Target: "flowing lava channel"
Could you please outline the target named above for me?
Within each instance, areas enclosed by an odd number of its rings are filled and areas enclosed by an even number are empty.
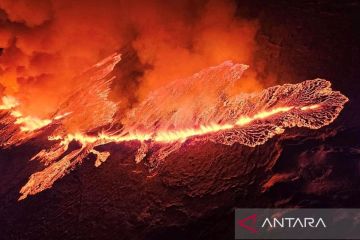
[[[226,145],[237,143],[252,147],[262,144],[275,135],[283,133],[286,128],[297,127],[304,127],[315,129],[328,125],[336,119],[348,99],[340,92],[331,90],[331,82],[322,79],[308,80],[301,83],[275,86],[256,93],[248,94],[240,93],[236,96],[230,96],[226,93],[241,76],[248,66],[227,61],[220,65],[206,69],[188,78],[177,80],[151,94],[148,98],[120,118],[116,115],[117,105],[108,99],[114,68],[121,60],[120,54],[113,54],[84,72],[79,78],[88,79],[81,84],[75,87],[51,118],[43,119],[23,115],[18,109],[20,102],[14,97],[4,95],[0,109],[0,147],[7,148],[18,146],[45,134],[51,146],[42,150],[31,159],[40,161],[44,167],[41,171],[34,173],[20,191],[20,200],[51,187],[55,181],[80,164],[90,153],[96,156],[95,167],[99,166],[112,154],[108,152],[99,152],[93,148],[109,143],[138,142],[139,147],[134,159],[137,163],[146,159],[150,169],[154,169],[170,154],[178,150],[187,142],[210,141]],[[94,130],[121,122],[122,129],[114,130],[102,130],[94,135]],[[70,132],[68,126],[77,122],[78,131]],[[73,142],[78,142],[80,147],[73,149],[68,146]]]

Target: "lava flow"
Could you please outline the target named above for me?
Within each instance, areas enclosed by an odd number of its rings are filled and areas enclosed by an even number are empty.
[[[114,54],[95,65],[79,77],[89,81],[73,81],[80,82],[69,94],[56,112],[46,120],[24,115],[17,109],[21,103],[9,95],[2,98],[3,102],[0,108],[0,147],[7,148],[20,145],[42,135],[48,135],[49,147],[42,150],[31,159],[40,161],[44,166],[43,170],[34,173],[20,191],[22,199],[51,187],[53,183],[78,165],[90,154],[96,155],[95,167],[99,166],[112,154],[108,152],[100,152],[93,148],[109,143],[138,142],[139,148],[135,157],[137,163],[145,159],[152,170],[170,154],[179,150],[187,142],[211,141],[217,143],[228,145],[237,143],[252,147],[262,144],[275,135],[283,133],[286,128],[299,127],[317,129],[333,122],[337,117],[348,99],[338,91],[332,91],[330,82],[322,79],[309,80],[296,84],[288,84],[271,87],[262,91],[250,94],[240,93],[234,97],[227,93],[239,79],[248,66],[227,61],[217,66],[206,69],[188,78],[177,80],[151,94],[147,98],[120,118],[117,113],[117,105],[108,99],[115,65],[120,63],[121,58],[119,54]],[[106,126],[120,124],[121,129],[106,128]],[[79,148],[68,147],[73,142],[78,142]]]
[[[285,113],[293,109],[296,109],[302,111],[307,111],[321,107],[319,104],[313,104],[315,105],[296,107],[283,107],[275,108],[269,111],[263,111],[256,114],[252,117],[245,116],[241,117],[237,120],[235,124],[222,124],[222,125],[214,123],[209,125],[202,125],[198,128],[194,128],[184,129],[169,131],[161,131],[150,134],[144,133],[133,134],[123,135],[110,135],[103,133],[98,134],[97,136],[88,136],[80,133],[70,134],[66,135],[64,139],[62,136],[53,136],[49,137],[49,140],[61,140],[60,144],[64,145],[68,145],[71,141],[76,141],[84,145],[94,143],[99,141],[108,142],[117,142],[115,143],[130,141],[140,141],[142,142],[148,140],[161,143],[170,143],[179,141],[182,142],[189,138],[218,132],[224,130],[229,130],[237,127],[238,126],[243,126],[249,124],[254,121],[261,119],[265,119],[273,116],[279,113]]]

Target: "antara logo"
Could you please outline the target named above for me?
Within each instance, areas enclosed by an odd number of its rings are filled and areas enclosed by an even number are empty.
[[[271,228],[277,228],[275,227],[284,228],[293,228],[297,227],[306,228],[308,227],[315,228],[321,227],[326,228],[326,225],[323,219],[321,218],[316,219],[312,218],[306,218],[308,217],[302,218],[297,218],[285,217],[287,218],[283,218],[277,219],[279,218],[273,218],[272,221],[268,218],[266,218],[261,226],[263,228],[267,226]]]
[[[274,217],[275,218],[265,218],[265,219],[260,226],[262,227],[260,228],[294,228],[298,227],[305,228],[311,227],[309,228],[316,228],[320,227],[325,228],[327,227],[323,219],[321,218],[316,219],[311,217],[300,218],[286,217],[282,218],[278,218]],[[256,233],[259,231],[256,227],[257,216],[258,215],[254,214],[240,220],[238,220],[238,225],[243,228],[252,233]]]

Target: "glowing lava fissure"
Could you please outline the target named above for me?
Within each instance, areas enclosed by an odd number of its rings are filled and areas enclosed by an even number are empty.
[[[214,133],[225,130],[229,130],[239,126],[244,126],[252,122],[257,120],[269,118],[279,113],[283,113],[288,112],[294,109],[298,111],[307,111],[321,107],[319,104],[314,104],[316,105],[297,107],[281,107],[273,109],[269,111],[263,111],[256,114],[252,117],[245,116],[238,119],[235,124],[224,124],[222,125],[214,123],[209,125],[202,125],[198,128],[194,128],[156,132],[151,134],[147,133],[142,133],[122,135],[109,135],[104,133],[100,133],[95,136],[90,136],[79,133],[71,134],[66,135],[64,139],[62,136],[50,136],[48,140],[61,140],[60,144],[64,145],[68,145],[71,141],[77,141],[83,145],[94,143],[98,141],[107,142],[113,142],[117,143],[129,141],[152,141],[162,143],[170,143],[179,141],[183,142],[188,138],[200,136],[208,134]]]
[[[16,99],[8,96],[3,97],[3,103],[0,107],[0,144],[2,148],[21,145],[41,133],[46,133],[52,147],[42,150],[31,159],[41,161],[44,165],[44,169],[31,175],[30,179],[20,191],[22,199],[51,187],[53,183],[80,163],[90,154],[96,155],[95,166],[99,166],[112,154],[108,152],[99,152],[95,147],[109,143],[136,141],[141,142],[135,158],[137,163],[146,158],[152,170],[170,154],[179,150],[185,141],[210,141],[226,145],[237,143],[252,147],[262,144],[275,135],[283,133],[286,128],[297,127],[304,127],[315,129],[328,125],[336,119],[348,99],[338,91],[332,91],[330,82],[322,79],[309,80],[296,84],[288,84],[271,87],[260,92],[248,94],[241,93],[236,96],[229,96],[228,91],[241,76],[248,66],[227,61],[220,65],[203,70],[186,79],[177,80],[156,91],[121,118],[116,117],[117,105],[108,99],[114,66],[122,60],[119,54],[113,54],[83,73],[79,78],[87,81],[73,81],[78,83],[53,116],[48,119],[40,119],[24,115],[16,109],[19,103]],[[120,123],[123,127],[119,130],[103,130],[98,133],[88,134],[106,125]],[[69,149],[69,143],[76,141],[81,145],[76,149]],[[75,124],[77,131],[71,130]]]

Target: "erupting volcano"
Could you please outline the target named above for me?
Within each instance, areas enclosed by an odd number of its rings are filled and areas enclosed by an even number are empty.
[[[329,124],[336,119],[348,99],[338,91],[332,91],[330,82],[322,79],[308,80],[298,84],[288,84],[271,87],[262,91],[253,93],[240,93],[234,96],[228,93],[248,66],[227,61],[219,65],[205,69],[188,78],[176,80],[152,93],[146,99],[130,110],[123,116],[117,115],[117,104],[109,100],[110,85],[113,79],[113,70],[116,64],[121,64],[121,54],[114,54],[95,65],[78,77],[87,81],[73,81],[78,83],[53,115],[47,119],[25,116],[18,108],[21,102],[10,96],[4,96],[0,108],[0,143],[2,148],[11,148],[25,143],[41,135],[47,135],[49,145],[31,159],[41,161],[44,166],[43,170],[32,174],[25,186],[20,191],[22,199],[51,187],[53,183],[71,170],[90,154],[96,154],[95,166],[99,166],[110,156],[111,152],[101,152],[95,147],[111,143],[127,143],[140,145],[134,160],[138,163],[145,159],[152,171],[174,151],[186,151],[186,147],[180,148],[185,144],[195,144],[200,141],[210,141],[221,144],[230,145],[237,143],[253,147],[264,143],[275,135],[283,133],[286,128],[299,127],[317,129]]]

